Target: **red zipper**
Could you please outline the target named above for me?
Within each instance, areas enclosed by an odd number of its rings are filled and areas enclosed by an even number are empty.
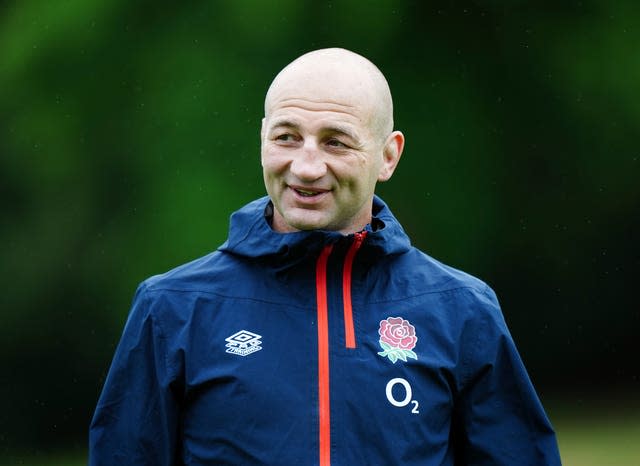
[[[328,258],[333,249],[333,245],[326,245],[322,251],[317,261],[316,268],[318,353],[318,402],[319,424],[319,466],[330,466],[331,435],[330,426],[329,334],[328,323],[327,284],[327,268]],[[366,236],[366,232],[354,233],[354,240],[345,258],[343,273],[343,298],[346,347],[350,349],[356,348],[351,297],[351,277],[354,258]]]
[[[344,314],[345,336],[345,343],[347,348],[352,349],[356,348],[355,330],[354,329],[352,305],[351,292],[351,288],[352,268],[355,255],[365,239],[367,232],[363,231],[354,234],[354,240],[345,258],[343,273],[343,300]]]
[[[319,421],[319,466],[330,466],[330,405],[329,382],[329,350],[328,327],[327,286],[327,267],[328,257],[332,250],[332,245],[327,245],[322,251],[317,261],[316,270],[317,305],[318,349],[318,399]]]

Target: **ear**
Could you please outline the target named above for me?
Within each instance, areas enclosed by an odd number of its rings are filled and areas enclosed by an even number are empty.
[[[393,131],[386,140],[383,149],[383,162],[379,173],[378,180],[381,182],[386,181],[391,178],[398,164],[404,148],[405,138],[401,131]]]
[[[261,165],[263,165],[263,153],[264,139],[265,133],[266,117],[263,117],[261,125],[260,133],[260,137],[261,157]]]

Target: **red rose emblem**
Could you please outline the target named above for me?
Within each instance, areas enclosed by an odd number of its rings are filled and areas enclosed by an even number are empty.
[[[415,327],[401,317],[391,317],[381,321],[379,330],[380,340],[393,348],[405,350],[412,350],[416,345],[417,341],[417,337],[415,334]]]

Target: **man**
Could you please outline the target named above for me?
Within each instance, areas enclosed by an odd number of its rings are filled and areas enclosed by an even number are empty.
[[[382,200],[374,196],[375,184],[390,179],[403,151],[404,136],[393,128],[391,93],[381,72],[365,58],[343,49],[324,49],[301,56],[278,74],[267,93],[261,133],[263,174],[268,196],[250,203],[232,216],[228,240],[214,253],[144,282],[139,288],[90,428],[90,464],[94,465],[432,465],[560,465],[555,437],[509,334],[493,292],[483,282],[441,264],[411,246],[407,236]]]

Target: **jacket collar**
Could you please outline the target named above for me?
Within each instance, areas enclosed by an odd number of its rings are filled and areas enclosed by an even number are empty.
[[[267,215],[273,207],[269,198],[265,196],[248,204],[231,215],[228,240],[218,249],[233,254],[256,259],[276,256],[282,260],[300,259],[306,256],[315,255],[326,245],[340,242],[353,236],[333,231],[318,230],[302,231],[290,233],[279,233],[272,229]],[[373,216],[371,224],[366,226],[367,236],[362,248],[368,255],[391,255],[406,252],[411,246],[407,235],[382,199],[374,195],[372,212]]]

